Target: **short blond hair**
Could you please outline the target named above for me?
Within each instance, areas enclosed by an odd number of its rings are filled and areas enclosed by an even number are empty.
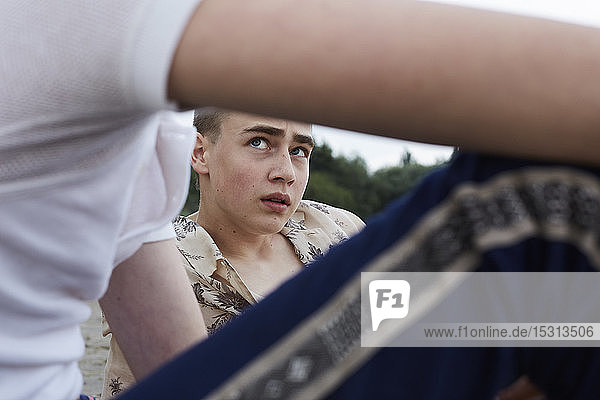
[[[209,139],[212,143],[216,143],[220,137],[222,124],[225,119],[231,112],[231,111],[224,110],[212,107],[205,107],[194,110],[194,115],[193,124],[198,133]]]

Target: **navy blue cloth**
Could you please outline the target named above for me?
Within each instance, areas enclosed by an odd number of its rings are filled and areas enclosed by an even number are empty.
[[[576,242],[546,236],[543,232],[548,223],[563,223],[576,232],[600,230],[600,200],[586,186],[586,178],[598,185],[598,171],[593,169],[470,154],[463,154],[422,181],[415,190],[392,204],[383,212],[369,221],[361,233],[332,250],[324,257],[209,338],[124,394],[121,399],[202,398],[225,385],[288,335],[298,330],[378,256],[404,240],[413,240],[409,233],[422,222],[424,216],[443,205],[452,204],[439,227],[452,235],[442,235],[433,230],[429,239],[418,245],[414,253],[398,263],[397,270],[442,271],[449,261],[464,251],[475,252],[478,256],[473,271],[580,271],[597,272],[598,268]],[[600,397],[600,352],[595,348],[500,348],[381,348],[361,362],[344,378],[318,396],[334,399],[397,398],[414,399],[489,399],[525,373],[552,399],[584,399]],[[286,380],[281,368],[268,371],[228,394],[229,398],[284,398],[299,393],[307,382],[316,382],[319,375],[311,375],[314,371],[336,368],[344,364],[343,357],[357,351],[355,342],[342,347],[339,364],[335,355],[322,355],[323,348],[314,340],[310,346],[298,350],[290,361],[299,360],[312,366],[308,376]],[[476,241],[482,229],[507,229],[523,220],[524,216],[538,225],[540,230],[506,244],[483,248]],[[452,203],[457,188],[469,184],[478,188],[503,175],[508,177],[507,185],[492,190],[492,195],[468,195]],[[520,172],[532,170],[551,175],[558,171],[556,178],[541,178],[540,184],[522,179]],[[347,331],[352,331],[356,321],[350,317]],[[340,332],[341,338],[355,336],[355,332]]]

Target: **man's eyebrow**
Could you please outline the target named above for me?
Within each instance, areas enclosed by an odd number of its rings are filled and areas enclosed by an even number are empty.
[[[313,138],[309,135],[301,134],[296,133],[295,135],[294,133],[294,141],[300,143],[306,144],[313,148],[315,147],[315,143]]]
[[[278,137],[282,137],[285,135],[285,131],[282,129],[274,127],[270,125],[254,125],[243,130],[244,134],[246,132],[263,133],[272,136]],[[294,133],[293,140],[296,142],[306,144],[312,147],[316,146],[315,145],[314,140],[312,136],[298,133]]]
[[[285,133],[283,129],[281,129],[268,125],[255,125],[244,129],[243,132],[254,132],[263,133],[268,135],[275,136],[279,137],[284,136]]]

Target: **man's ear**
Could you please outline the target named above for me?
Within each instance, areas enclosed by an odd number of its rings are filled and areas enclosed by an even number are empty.
[[[207,149],[208,139],[199,133],[197,133],[197,138],[195,146],[192,154],[191,161],[192,168],[199,174],[208,174],[209,171],[207,163],[207,158],[208,154]]]

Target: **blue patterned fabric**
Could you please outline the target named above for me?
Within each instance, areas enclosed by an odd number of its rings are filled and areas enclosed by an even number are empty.
[[[549,164],[463,153],[447,167],[432,173],[412,192],[369,221],[361,233],[338,247],[217,333],[123,395],[121,399],[208,398],[248,399],[269,398],[278,399],[301,395],[307,398],[354,399],[379,398],[432,399],[490,399],[524,373],[545,391],[550,399],[584,399],[600,397],[600,351],[596,348],[382,348],[370,352],[360,347],[360,304],[356,302],[355,282],[360,273],[374,268],[389,271],[440,271],[465,254],[473,255],[465,269],[475,271],[577,271],[598,272],[600,255],[600,183],[597,170],[563,165]],[[411,250],[383,263],[379,256],[393,254],[407,242],[412,243]],[[581,237],[595,238],[583,244]],[[321,314],[328,317],[315,324]],[[594,303],[581,307],[598,307]]]

